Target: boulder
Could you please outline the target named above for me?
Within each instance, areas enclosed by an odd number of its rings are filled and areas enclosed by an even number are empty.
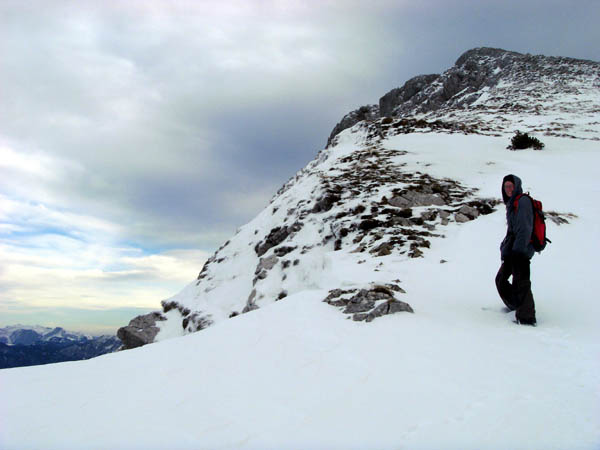
[[[376,318],[381,316],[395,313],[400,312],[406,312],[415,313],[411,306],[407,303],[394,299],[381,304],[378,306],[369,313],[365,319],[368,322],[370,322]]]
[[[466,215],[459,212],[458,211],[455,215],[455,221],[458,223],[464,223],[469,221],[472,220],[471,218]]]
[[[159,312],[152,312],[145,315],[141,315],[136,317],[130,321],[128,326],[120,328],[117,333],[117,337],[123,342],[123,349],[130,349],[142,346],[149,343],[152,343],[159,331],[159,329],[156,325],[156,321],[162,321],[167,320],[165,316]]]
[[[467,205],[463,205],[459,210],[458,212],[470,218],[470,219],[474,219],[478,217],[479,215],[479,211],[475,208]]]

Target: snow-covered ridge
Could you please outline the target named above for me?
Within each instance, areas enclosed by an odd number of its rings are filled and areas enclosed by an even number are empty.
[[[18,324],[0,328],[0,342],[9,345],[30,345],[39,342],[66,341],[71,341],[92,340],[92,336],[77,332],[70,332],[60,327],[50,328],[51,327],[19,325]]]
[[[390,257],[406,260],[421,257],[433,240],[443,238],[443,228],[452,222],[463,223],[493,211],[498,200],[475,197],[477,189],[467,187],[451,179],[434,177],[425,173],[404,169],[407,151],[384,147],[370,138],[370,126],[365,126],[346,131],[337,145],[324,151],[310,164],[282,188],[265,210],[243,227],[208,260],[196,280],[177,295],[163,302],[163,311],[152,315],[145,324],[133,324],[127,329],[121,329],[120,334],[126,345],[128,337],[124,332],[143,333],[154,327],[157,340],[197,331],[220,321],[267,305],[307,289],[328,289],[331,293],[326,300],[356,320],[371,320],[381,314],[411,309],[401,303],[402,288],[398,280],[381,279],[375,275],[370,279],[340,278],[339,265],[347,266],[350,273],[368,260],[381,265]]]
[[[479,194],[479,187],[462,182],[457,174],[431,167],[435,162],[422,163],[420,154],[405,144],[402,136],[432,134],[503,138],[505,148],[514,129],[537,130],[553,113],[561,127],[576,131],[581,139],[598,139],[600,102],[599,94],[591,95],[597,83],[597,64],[584,62],[574,68],[572,59],[532,57],[501,51],[480,50],[464,54],[457,63],[458,67],[473,72],[472,66],[494,75],[495,85],[478,86],[487,91],[486,99],[466,88],[454,95],[439,108],[410,117],[401,116],[365,119],[339,133],[317,157],[280,189],[266,209],[244,226],[207,261],[197,279],[178,294],[162,302],[163,310],[136,318],[118,333],[126,348],[198,331],[221,321],[268,305],[305,290],[317,289],[329,292],[323,299],[355,320],[372,320],[380,314],[410,309],[401,305],[404,289],[399,279],[379,274],[386,265],[422,257],[444,234],[445,227],[470,221],[493,212],[499,200],[495,189],[493,196]],[[443,77],[462,79],[459,71],[420,81],[431,83],[412,96],[429,94],[429,103],[434,102],[445,88]],[[540,89],[539,83],[553,87],[542,91],[555,93],[545,100],[543,112],[531,102],[532,92]],[[514,58],[524,59],[537,67],[536,77],[524,65],[519,69],[512,68]],[[579,81],[567,84],[554,76],[565,74]],[[544,133],[553,137],[566,137],[562,129]],[[584,110],[566,107],[569,103],[587,105]],[[560,214],[549,214],[550,219],[563,220]],[[592,128],[570,126],[578,121]],[[550,62],[558,63],[559,69],[549,69]]]
[[[333,130],[329,138],[328,145],[338,133],[362,120],[376,120],[383,117],[413,117],[430,121],[438,120],[455,122],[467,127],[477,126],[481,132],[491,134],[517,130],[538,133],[548,136],[574,137],[598,140],[599,123],[597,119],[600,101],[600,63],[570,58],[523,54],[497,49],[483,47],[470,50],[461,55],[453,66],[442,74],[421,75],[409,80],[400,88],[393,89],[382,97],[377,105],[364,106],[347,114]]]

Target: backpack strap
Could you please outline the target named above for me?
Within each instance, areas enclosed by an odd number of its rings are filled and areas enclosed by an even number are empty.
[[[518,210],[518,203],[520,199],[524,196],[529,197],[532,202],[532,206],[533,204],[533,200],[529,194],[530,193],[520,193],[515,199],[513,203],[514,208],[515,212]]]

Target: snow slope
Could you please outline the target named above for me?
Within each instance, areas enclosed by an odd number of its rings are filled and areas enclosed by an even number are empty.
[[[451,134],[429,132],[386,136],[377,148],[402,151],[391,157],[391,164],[437,177],[450,177],[471,188],[478,188],[477,196],[499,198],[502,176],[513,172],[524,180],[524,188],[543,201],[545,209],[560,212],[571,223],[559,226],[548,220],[548,235],[553,243],[532,261],[532,280],[539,325],[535,328],[513,325],[512,314],[502,313],[493,280],[499,264],[499,243],[505,232],[504,208],[461,225],[454,221],[439,227],[445,237],[430,236],[431,248],[422,248],[424,258],[409,258],[402,247],[386,256],[375,256],[367,252],[352,253],[356,246],[349,243],[336,252],[331,243],[314,248],[296,258],[308,258],[286,277],[288,296],[277,303],[269,296],[280,291],[281,269],[276,267],[254,287],[265,295],[261,308],[215,324],[200,332],[85,361],[0,371],[0,448],[145,448],[390,448],[591,449],[600,447],[600,332],[596,321],[600,314],[595,285],[600,215],[597,205],[600,187],[596,173],[600,163],[598,141],[546,137],[544,151],[507,152],[509,134],[494,136]],[[350,320],[335,307],[322,302],[332,288],[396,281],[407,292],[397,297],[409,303],[416,312],[388,315],[367,323]],[[250,291],[256,263],[254,225],[271,225],[273,204],[250,225],[241,228],[238,236],[248,232],[248,252],[222,262],[250,269],[250,275],[236,275],[234,270],[213,275],[213,298],[222,298],[222,319],[239,306],[238,293]],[[360,124],[340,135],[336,157],[363,151],[374,143],[365,143],[366,128]],[[295,238],[300,247],[321,231],[316,224],[304,226]],[[209,297],[198,297],[195,282],[177,297],[184,302],[206,302]],[[166,321],[159,335],[181,334],[180,319]],[[234,242],[226,251],[241,252]]]

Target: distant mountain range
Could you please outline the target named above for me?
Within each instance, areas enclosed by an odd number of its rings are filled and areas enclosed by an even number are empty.
[[[121,341],[115,336],[94,336],[68,331],[60,327],[53,328],[37,326],[14,325],[0,329],[0,369],[7,368],[28,366],[60,362],[87,359],[116,351],[121,345]]]

